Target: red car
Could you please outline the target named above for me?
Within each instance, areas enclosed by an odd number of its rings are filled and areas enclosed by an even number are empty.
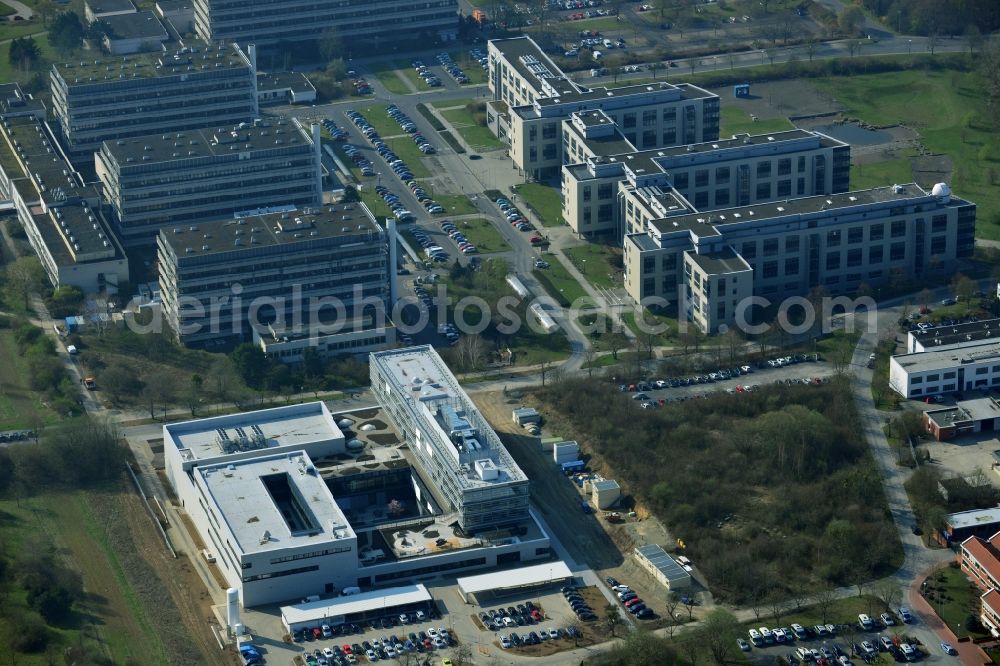
[[[543,618],[541,614],[538,610],[532,610],[531,613],[531,617],[536,621],[541,621]]]
[[[321,628],[317,627],[313,627],[311,630],[312,635],[315,639],[319,639],[322,638],[322,632]]]
[[[643,601],[639,598],[637,597],[632,599],[625,602],[624,604],[627,608],[642,602]]]
[[[536,235],[534,235],[529,238],[529,242],[533,244],[539,244],[543,242],[543,240],[540,236]]]
[[[345,643],[342,647],[342,651],[346,654],[352,654],[352,649],[350,645]]]

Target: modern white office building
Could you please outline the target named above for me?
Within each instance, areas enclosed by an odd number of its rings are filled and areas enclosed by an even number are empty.
[[[994,388],[1000,386],[1000,341],[986,340],[938,346],[927,351],[896,355],[890,358],[889,387],[904,397],[920,399],[945,393]]]
[[[376,409],[332,414],[319,402],[164,425],[163,433],[166,473],[179,502],[231,588],[236,588],[245,607],[320,595],[329,597],[355,585],[363,590],[355,605],[323,600],[282,610],[290,627],[311,622],[328,607],[330,625],[383,615],[398,603],[424,605],[427,593],[396,598],[406,590],[392,587],[478,569],[496,569],[552,558],[550,537],[528,508],[527,480],[430,346],[372,355],[372,372],[384,378]],[[400,396],[393,378],[406,377],[416,370],[424,375],[422,399],[433,407],[414,427],[398,415],[413,392],[409,382]],[[378,605],[368,590],[386,588],[389,596]],[[458,465],[462,451],[469,452],[469,471]],[[442,478],[442,474],[464,474],[456,484]],[[438,463],[431,455],[449,455],[448,462]],[[454,487],[464,491],[455,504]],[[456,417],[447,422],[441,420],[446,413]]]
[[[960,261],[973,255],[976,205],[952,196],[947,185],[939,184],[929,193],[913,183],[825,196],[815,196],[700,213],[689,212],[673,191],[648,195],[649,204],[632,214],[643,217],[645,231],[627,234],[624,241],[625,290],[637,304],[653,296],[674,304],[682,302],[684,314],[706,333],[716,333],[721,325],[732,326],[752,295],[774,302],[789,296],[804,296],[817,286],[833,294],[853,293],[862,283],[874,286],[916,278],[939,278],[955,270]]]
[[[939,325],[924,324],[914,325],[907,335],[907,343],[906,348],[908,353],[931,351],[947,345],[963,344],[983,342],[1000,337],[1000,319],[989,319],[956,323],[943,323]]]
[[[412,442],[411,450],[431,481],[444,496],[451,510],[457,512],[459,523],[467,531],[524,522],[528,519],[528,479],[516,464],[486,420],[465,393],[435,350],[430,345],[373,353],[370,358],[371,387],[404,438]]]
[[[526,175],[536,181],[557,178],[565,162],[568,140],[564,138],[563,123],[571,114],[601,110],[619,127],[624,138],[634,149],[641,150],[716,140],[719,135],[719,97],[693,85],[662,82],[613,88],[586,88],[567,77],[530,37],[522,37],[491,40],[488,46],[489,67],[488,81],[492,99],[487,111],[488,125],[497,136],[508,143],[512,163]]]

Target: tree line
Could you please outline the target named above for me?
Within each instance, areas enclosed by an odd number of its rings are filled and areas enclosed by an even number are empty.
[[[761,604],[824,587],[855,584],[887,572],[900,551],[896,531],[888,518],[880,479],[861,434],[847,379],[839,378],[825,386],[770,386],[755,392],[674,403],[655,410],[641,410],[635,402],[605,383],[569,379],[537,393],[555,430],[576,438],[594,457],[590,464],[613,478],[618,478],[638,501],[648,506],[674,536],[686,543],[687,553],[710,581],[716,597],[737,604]]]

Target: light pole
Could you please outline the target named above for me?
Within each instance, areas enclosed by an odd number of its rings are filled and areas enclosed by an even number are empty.
[[[909,39],[907,40],[908,44],[908,54],[911,54],[912,52],[912,39]]]

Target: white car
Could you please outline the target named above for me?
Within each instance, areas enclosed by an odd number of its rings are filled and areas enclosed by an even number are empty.
[[[871,619],[868,615],[864,614],[858,614],[858,620],[859,624],[862,629],[868,631],[873,628],[873,624]]]
[[[427,629],[427,635],[432,639],[437,637],[438,636],[438,632],[436,628],[432,627],[431,627]]]
[[[379,658],[378,657],[374,650],[366,650],[366,656],[369,662],[377,662]]]
[[[500,644],[503,649],[509,649],[511,646],[511,642],[508,637],[504,636],[501,636],[500,640]]]
[[[760,627],[759,631],[763,640],[767,644],[772,644],[774,641],[774,637],[770,629],[766,627]]]
[[[759,647],[763,644],[763,640],[759,631],[756,629],[751,628],[748,633],[750,640],[752,644]]]
[[[786,636],[784,630],[781,628],[776,628],[772,630],[772,634],[776,643],[784,643],[786,640]]]
[[[794,623],[790,626],[797,639],[803,639],[807,638],[807,634],[804,627],[801,624]]]

